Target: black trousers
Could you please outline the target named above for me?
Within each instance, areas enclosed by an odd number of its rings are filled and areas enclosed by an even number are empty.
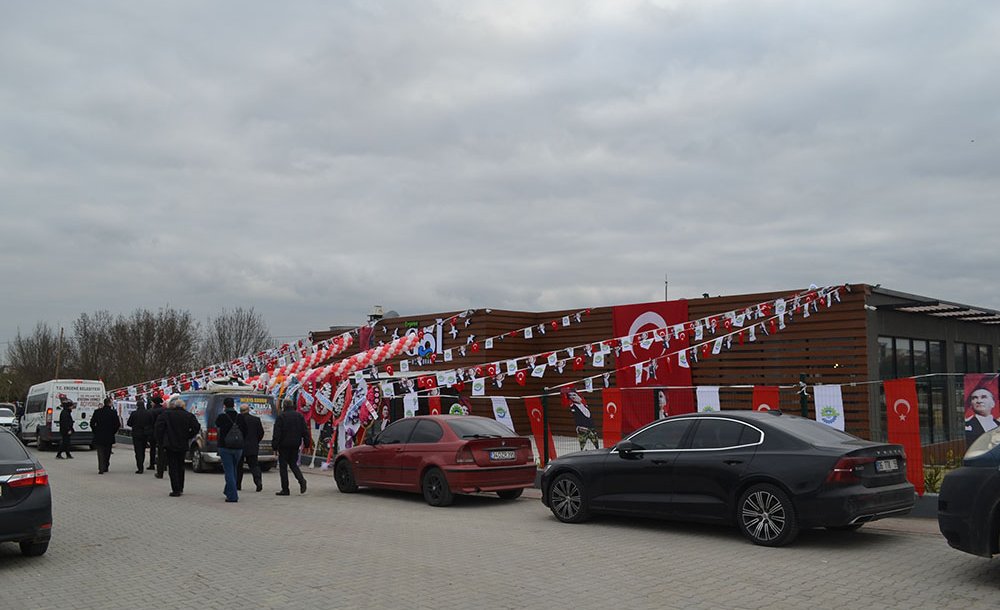
[[[148,442],[145,435],[133,435],[132,439],[135,456],[137,470],[141,472],[144,468],[145,455]]]
[[[281,491],[289,491],[288,471],[289,467],[297,481],[301,483],[304,479],[299,467],[299,452],[297,447],[295,448],[278,448],[278,454],[279,472]]]
[[[155,465],[156,475],[161,478],[168,465],[169,451],[162,444],[155,447],[158,451],[151,449],[151,454],[159,452],[159,459],[155,461]],[[183,466],[183,456],[184,452],[182,452],[182,468]],[[151,463],[154,461],[151,457]],[[153,443],[154,447],[157,444]]]
[[[112,445],[94,444],[97,453],[99,473],[102,473],[107,471],[109,467],[111,453],[112,449]]]
[[[258,455],[247,455],[245,450],[237,464],[237,484],[238,488],[242,488],[242,484],[244,473],[244,464],[248,466],[256,486],[262,485],[262,474],[258,459]]]
[[[61,432],[61,441],[58,453],[60,455],[65,452],[67,457],[71,455],[71,432]]]
[[[161,447],[161,462],[165,452],[167,466],[169,475],[172,492],[183,493],[185,475],[184,460],[186,452],[183,450],[177,451]]]

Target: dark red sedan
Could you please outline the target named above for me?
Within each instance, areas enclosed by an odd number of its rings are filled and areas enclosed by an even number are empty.
[[[422,493],[426,501],[433,506],[450,505],[456,493],[495,492],[501,499],[515,499],[534,483],[536,467],[530,441],[517,435],[505,426],[492,419],[474,416],[411,416],[392,423],[376,436],[367,439],[364,445],[351,448],[339,454],[334,465],[334,475],[339,491],[352,494],[360,487],[374,487]]]

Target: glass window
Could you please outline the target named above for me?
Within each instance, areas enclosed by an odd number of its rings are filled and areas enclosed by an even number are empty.
[[[939,341],[931,341],[929,344],[929,360],[930,372],[945,372],[944,355],[944,343]]]
[[[637,432],[627,439],[644,449],[678,449],[687,431],[696,420],[692,417],[674,420],[664,420],[655,423]]]
[[[14,411],[8,408],[0,408],[0,417],[14,417]]]
[[[893,379],[897,376],[895,375],[893,338],[889,337],[878,337],[879,349],[879,366],[881,379]]]
[[[770,424],[781,428],[784,431],[806,442],[820,446],[837,445],[858,439],[854,436],[813,420],[795,416],[783,416],[777,418]]]
[[[26,405],[26,413],[37,413],[44,410],[46,395],[37,395],[28,398]]]
[[[436,422],[424,419],[425,420],[419,420],[408,442],[411,443],[433,443],[439,441],[443,435],[443,431],[440,425]]]
[[[911,343],[910,339],[896,338],[896,378],[912,376],[913,373]]]
[[[418,420],[408,418],[392,423],[376,437],[376,444],[380,445],[387,444],[398,444],[407,442],[414,427]]]
[[[743,428],[739,443],[741,445],[747,445],[760,443],[762,439],[762,433],[758,430],[750,426],[744,425]]]
[[[954,345],[954,372],[967,372],[967,369],[965,357],[965,344],[957,341]]]
[[[992,371],[991,354],[991,347],[986,345],[978,345],[979,359],[979,369],[977,372],[983,373]]]
[[[28,455],[18,440],[11,434],[0,432],[0,459],[9,460],[24,460],[28,459]]]
[[[482,417],[456,417],[448,419],[447,424],[459,438],[472,438],[483,437],[490,438],[513,437],[517,435],[504,425],[494,420]]]
[[[925,340],[912,340],[913,366],[913,375],[923,375],[929,373],[929,353],[928,342]]]
[[[744,425],[738,422],[714,418],[701,418],[690,445],[690,449],[714,449],[730,447],[734,447],[740,444],[740,439]]]

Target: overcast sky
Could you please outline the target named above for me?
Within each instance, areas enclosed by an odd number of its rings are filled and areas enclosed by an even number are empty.
[[[1000,215],[1000,5],[993,1],[799,1],[415,2],[120,1],[0,3],[0,346],[39,321],[68,326],[83,312],[176,306],[204,321],[225,307],[254,306],[280,338],[334,325],[360,324],[374,303],[408,314],[486,307],[533,310],[586,307],[662,299],[665,274],[671,298],[791,289],[817,284],[865,282],[947,300],[999,309]]]

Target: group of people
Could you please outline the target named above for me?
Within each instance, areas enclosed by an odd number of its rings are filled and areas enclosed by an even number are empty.
[[[137,474],[143,474],[147,468],[155,471],[155,478],[163,478],[164,470],[168,472],[171,488],[170,497],[180,497],[184,492],[185,458],[191,445],[202,429],[197,417],[186,409],[185,401],[175,396],[164,407],[162,397],[153,396],[148,409],[142,398],[138,397],[136,408],[129,416],[127,424],[131,429]],[[240,404],[240,412],[236,411],[234,398],[228,396],[223,399],[224,409],[213,422],[218,433],[218,449],[225,475],[224,494],[227,502],[237,502],[243,479],[244,465],[249,469],[258,493],[263,489],[258,447],[264,438],[264,428],[259,418],[251,413],[247,404]],[[299,448],[309,449],[312,440],[306,421],[290,399],[283,399],[281,412],[275,420],[271,442],[272,449],[278,454],[280,489],[275,495],[290,496],[288,473],[289,469],[299,484],[300,493],[306,493],[307,483],[299,467]],[[104,474],[109,470],[111,450],[122,422],[113,408],[111,398],[106,398],[102,406],[91,415],[90,425],[93,432],[93,443],[98,455],[98,474]],[[56,458],[71,457],[72,411],[74,403],[65,401],[60,418],[62,441]],[[149,453],[149,465],[144,466],[147,449]]]

